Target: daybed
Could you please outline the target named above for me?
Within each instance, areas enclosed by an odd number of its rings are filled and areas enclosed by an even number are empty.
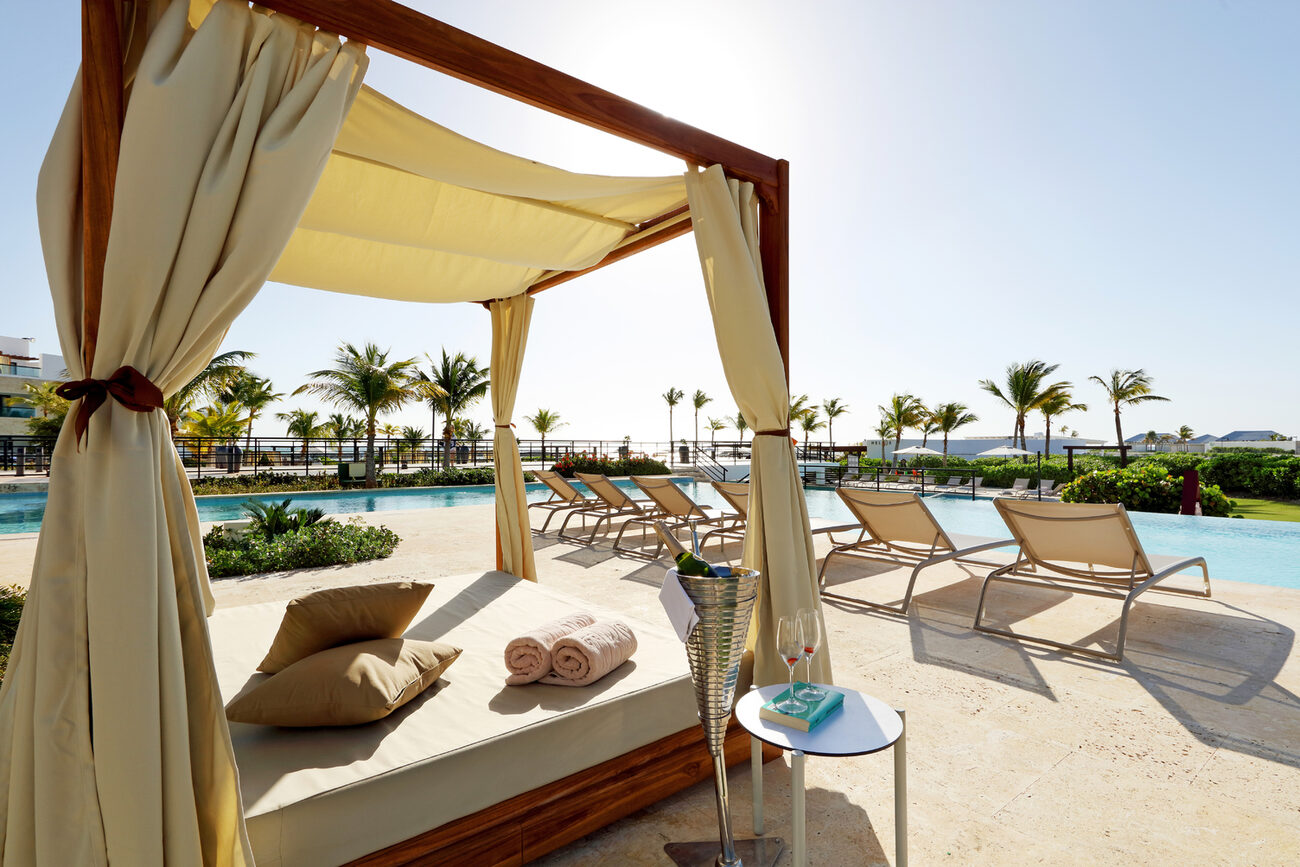
[[[499,571],[440,579],[405,635],[412,638],[446,640],[465,651],[434,688],[383,721],[355,727],[298,729],[231,724],[247,825],[259,867],[324,867],[360,859],[367,864],[440,863],[522,863],[710,775],[683,647],[667,626],[608,611]],[[624,620],[635,630],[640,645],[634,659],[587,689],[539,685],[505,687],[502,654],[507,641],[526,627],[576,609]],[[219,683],[226,702],[267,676],[254,672],[280,624],[285,602],[221,609],[209,620]],[[747,756],[747,741],[737,732],[735,760]]]

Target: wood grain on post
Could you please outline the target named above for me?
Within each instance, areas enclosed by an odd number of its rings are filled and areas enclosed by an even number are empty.
[[[778,160],[778,181],[773,187],[760,190],[760,254],[770,317],[783,363],[788,385],[790,372],[789,333],[789,163],[785,160]]]
[[[82,176],[83,240],[83,358],[86,376],[91,377],[101,313],[104,269],[111,220],[123,114],[123,60],[119,21],[120,3],[106,0],[82,0]]]

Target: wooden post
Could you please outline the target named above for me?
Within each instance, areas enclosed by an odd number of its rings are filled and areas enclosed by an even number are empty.
[[[770,317],[784,366],[787,386],[790,380],[789,351],[789,163],[785,160],[777,160],[777,182],[774,188],[765,188],[760,191],[760,253]]]
[[[86,376],[91,376],[97,342],[103,290],[103,276],[113,205],[116,169],[118,162],[123,114],[123,60],[119,21],[120,3],[101,0],[82,0],[82,180],[83,236],[83,358]]]

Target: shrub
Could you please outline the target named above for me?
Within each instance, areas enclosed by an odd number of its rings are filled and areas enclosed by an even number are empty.
[[[250,520],[250,532],[262,535],[268,539],[318,523],[325,522],[323,509],[317,508],[302,508],[290,509],[291,498],[286,498],[280,503],[264,503],[250,499],[242,505]]]
[[[226,534],[224,527],[217,525],[204,537],[205,551],[210,577],[217,578],[256,573],[347,564],[389,557],[400,541],[399,537],[385,526],[373,527],[365,525],[359,517],[347,523],[324,521],[269,537],[254,533],[233,537]]]
[[[27,591],[18,585],[0,586],[0,680],[3,679],[26,599]]]
[[[1172,475],[1155,462],[1140,466],[1092,472],[1081,476],[1064,487],[1060,498],[1065,502],[1096,503],[1121,503],[1129,510],[1168,513],[1176,513],[1180,511],[1182,494],[1182,477]],[[1234,504],[1214,485],[1201,485],[1202,514],[1213,516],[1228,516]]]
[[[303,491],[339,490],[337,475],[328,473],[306,476],[283,473],[252,475],[219,475],[192,481],[192,489],[196,495],[217,494],[288,493]],[[378,487],[385,488],[401,487],[487,485],[494,484],[494,469],[487,467],[472,467],[432,470],[424,469],[408,474],[378,474],[376,480]],[[535,477],[530,473],[524,473],[525,481],[533,481]]]
[[[665,464],[644,454],[630,455],[626,458],[612,459],[607,455],[598,456],[584,451],[576,454],[568,454],[556,461],[551,470],[567,478],[572,478],[576,472],[595,473],[613,476],[640,475],[658,475],[667,474],[671,471]]]

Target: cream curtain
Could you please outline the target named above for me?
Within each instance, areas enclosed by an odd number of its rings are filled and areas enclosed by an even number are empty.
[[[489,305],[492,324],[491,379],[490,390],[495,423],[494,456],[496,487],[496,519],[501,569],[526,580],[537,580],[521,462],[517,440],[510,425],[516,399],[534,301],[531,296],[517,295],[509,298],[494,300]]]
[[[727,179],[719,165],[701,172],[687,171],[686,182],[696,241],[722,362],[731,392],[751,429],[755,431],[785,430],[789,425],[789,397],[783,365],[770,320],[759,257],[757,207],[752,184]],[[788,435],[755,435],[752,445],[748,525],[742,562],[764,574],[757,616],[755,682],[762,684],[784,680],[788,674],[774,647],[777,616],[795,614],[799,608],[821,606],[816,584],[816,563],[807,509],[797,471],[794,450]],[[813,676],[823,682],[831,682],[830,653],[827,647],[814,659]]]
[[[0,697],[0,851],[5,865],[251,864],[230,738],[214,673],[205,615],[212,607],[193,497],[162,412],[132,412],[110,399],[91,419],[88,439],[79,451],[69,424],[58,441],[29,599]],[[197,373],[213,355],[230,323],[261,287],[302,214],[366,68],[364,51],[284,17],[252,11],[245,1],[222,0],[195,33],[186,22],[187,3],[175,2],[161,15],[139,62],[125,117],[103,289],[103,311],[93,372],[81,370],[80,89],[71,94],[41,172],[37,199],[41,233],[63,352],[72,378],[108,378],[120,365],[132,365],[168,394]]]

